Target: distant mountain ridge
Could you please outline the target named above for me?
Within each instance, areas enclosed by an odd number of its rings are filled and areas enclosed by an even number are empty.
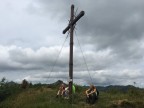
[[[105,87],[101,86],[97,86],[97,89],[101,91],[104,91],[113,90],[111,89],[115,90],[119,90],[125,92],[130,89],[133,89],[138,88],[132,85],[123,86],[121,85],[110,85]]]
[[[132,85],[123,86],[121,85],[110,85],[108,86],[96,86],[96,88],[100,91],[104,91],[115,90],[119,90],[125,92],[130,89],[137,89],[135,88],[142,89],[137,87],[136,87]],[[48,84],[48,86],[58,86],[62,84],[62,83],[65,84],[63,81],[59,80],[51,84]],[[83,86],[84,88],[88,88],[90,86]],[[66,83],[66,85],[67,85],[67,84]]]

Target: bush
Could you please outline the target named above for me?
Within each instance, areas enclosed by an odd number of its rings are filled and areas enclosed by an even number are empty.
[[[0,89],[0,102],[4,100],[8,97],[12,95],[18,91],[20,91],[19,88],[19,84],[12,82],[6,82],[6,79],[4,78],[3,77],[1,81],[0,82],[0,86],[1,84]]]
[[[6,99],[10,94],[11,93],[7,90],[0,90],[0,102]]]

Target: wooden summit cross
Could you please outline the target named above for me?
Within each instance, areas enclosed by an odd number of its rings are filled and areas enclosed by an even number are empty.
[[[71,16],[70,21],[67,27],[63,30],[63,34],[64,34],[68,31],[69,31],[70,28],[70,50],[69,65],[69,95],[73,94],[72,93],[73,78],[73,35],[74,27],[77,21],[83,16],[85,12],[83,11],[81,11],[74,19],[74,5],[71,5]]]

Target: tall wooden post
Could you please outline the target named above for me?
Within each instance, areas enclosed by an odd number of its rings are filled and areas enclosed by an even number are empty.
[[[74,26],[72,25],[70,25],[70,50],[69,63],[69,79],[70,77],[69,81],[70,79],[69,84],[69,94],[72,94],[72,90],[73,80],[73,36]],[[70,22],[73,22],[74,18],[74,5],[71,5],[71,15]]]
[[[69,64],[69,95],[73,94],[72,93],[73,78],[73,36],[74,26],[79,19],[84,15],[84,11],[81,11],[75,19],[74,18],[74,5],[71,5],[71,15],[70,22],[67,27],[63,30],[63,34],[65,34],[70,28],[70,49]]]

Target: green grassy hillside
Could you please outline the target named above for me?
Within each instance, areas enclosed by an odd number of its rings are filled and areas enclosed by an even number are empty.
[[[84,93],[86,88],[85,88],[78,86],[76,88],[77,93],[73,95],[73,100],[72,105],[68,100],[61,98],[56,98],[56,95],[58,86],[52,86],[48,87],[45,85],[37,85],[39,86],[34,86],[24,89],[17,87],[17,92],[12,93],[6,98],[0,102],[0,108],[144,108],[144,91],[143,89],[133,88],[129,88],[126,92],[116,89],[113,88],[106,91],[100,91],[99,100],[93,105],[86,104],[85,99],[85,95]]]

